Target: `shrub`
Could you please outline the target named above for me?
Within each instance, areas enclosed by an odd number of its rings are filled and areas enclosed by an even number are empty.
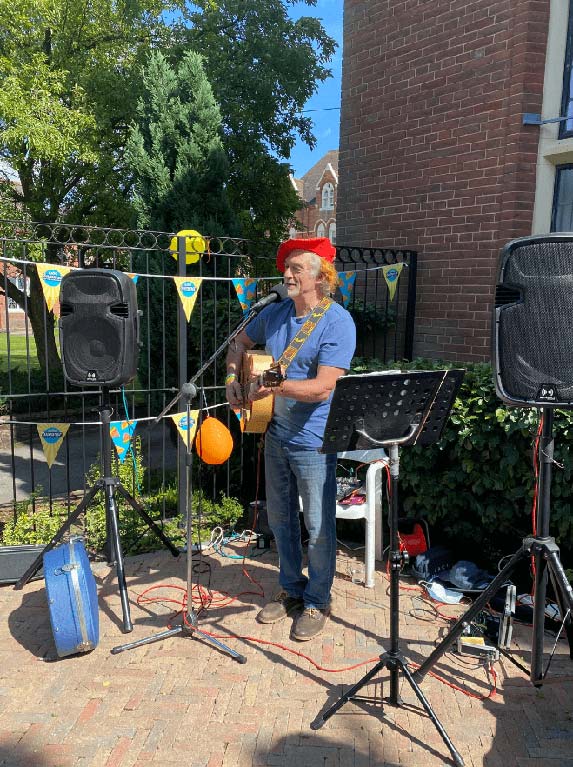
[[[67,517],[64,505],[54,505],[51,511],[37,500],[34,512],[31,499],[18,504],[16,520],[7,522],[2,533],[3,545],[47,544]],[[228,497],[221,493],[219,501],[213,501],[195,490],[191,505],[193,542],[209,540],[211,530],[215,527],[232,528],[243,515],[243,505],[236,499]],[[156,550],[163,545],[147,524],[125,499],[117,491],[114,495],[117,506],[120,538],[124,555]],[[177,514],[177,490],[173,487],[165,487],[140,501],[148,514],[162,529],[177,547],[185,542],[185,521]],[[74,527],[73,533],[83,533],[87,547],[94,552],[103,552],[107,536],[104,492],[100,491],[85,510],[82,531],[80,523]],[[127,457],[122,465],[118,461],[113,470],[130,494],[134,495],[133,487],[141,487],[145,471],[142,459],[140,439],[136,437],[133,441],[134,457]],[[88,485],[93,486],[101,476],[101,465],[95,462],[88,472]]]
[[[532,461],[532,450],[538,423],[538,410],[508,407],[496,397],[490,364],[460,364],[418,360],[398,366],[407,369],[439,369],[462,367],[467,371],[440,441],[434,445],[401,449],[400,496],[404,516],[422,514],[437,533],[461,558],[469,559],[494,569],[501,557],[516,550],[524,537],[532,533],[531,513],[535,480]],[[573,413],[556,409],[554,413],[555,459],[551,490],[551,533],[561,547],[563,560],[573,555],[572,536],[573,531],[571,475],[572,471],[571,438],[573,434]],[[365,372],[384,368],[378,360],[355,360],[352,372]]]
[[[2,533],[2,544],[7,546],[20,545],[43,545],[48,543],[56,533],[65,519],[65,513],[63,509],[54,509],[51,513],[48,507],[37,506],[35,513],[32,506],[32,498],[22,501],[16,504],[16,519],[9,520],[5,523]]]

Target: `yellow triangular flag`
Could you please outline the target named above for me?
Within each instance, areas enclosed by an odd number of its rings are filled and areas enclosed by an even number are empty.
[[[188,322],[189,322],[192,311],[194,307],[202,280],[201,278],[174,277],[180,299]]]
[[[190,445],[194,438],[197,427],[197,423],[199,410],[191,410],[189,422],[187,416],[187,411],[175,414],[171,416],[185,445],[189,442]]]
[[[48,310],[52,311],[55,304],[59,298],[61,280],[66,274],[70,272],[70,268],[58,265],[37,263],[36,266],[42,287]]]
[[[402,263],[398,263],[396,264],[384,266],[382,270],[383,272],[384,278],[387,284],[389,292],[390,301],[392,301],[394,297],[398,280],[404,264]]]
[[[69,424],[55,423],[44,423],[37,424],[37,428],[49,469],[51,468],[54,461],[65,436],[69,428]]]

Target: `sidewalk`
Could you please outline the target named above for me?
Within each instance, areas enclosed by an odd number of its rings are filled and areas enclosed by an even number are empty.
[[[368,701],[349,701],[317,731],[310,730],[310,723],[339,697],[342,689],[359,680],[389,646],[388,578],[378,570],[375,590],[353,584],[347,575],[350,559],[339,551],[332,618],[322,637],[305,644],[289,639],[290,621],[262,627],[253,619],[265,598],[244,593],[226,606],[213,606],[199,617],[199,628],[220,635],[248,636],[253,639],[222,639],[248,658],[244,666],[197,639],[179,635],[112,656],[110,648],[164,631],[172,614],[172,603],[136,605],[137,596],[151,587],[166,583],[185,588],[186,558],[173,559],[167,551],[125,559],[134,632],[125,636],[121,630],[121,609],[114,568],[94,564],[100,607],[100,644],[93,652],[49,662],[55,654],[43,581],[30,582],[22,591],[0,586],[0,765],[19,767],[235,767],[271,765],[277,767],[440,767],[451,763],[448,750],[405,679],[401,677],[402,708]],[[573,666],[566,641],[560,641],[544,687],[533,689],[526,675],[505,658],[496,664],[498,691],[490,700],[474,699],[428,675],[421,688],[468,767],[573,767]],[[401,590],[400,645],[408,661],[422,663],[446,628],[414,591]],[[491,683],[476,660],[447,653],[433,670],[447,681],[479,696],[488,695]],[[210,554],[203,557],[203,565],[211,565],[210,589],[234,595],[257,589],[244,575],[241,561]],[[270,596],[276,587],[276,553],[268,552],[246,564],[249,574]],[[521,663],[529,664],[530,627],[516,626],[512,652]],[[383,670],[361,693],[371,699],[389,695],[389,671]],[[320,669],[287,649],[306,655],[323,668],[346,668],[369,659],[371,663],[335,674]],[[185,591],[161,590],[162,596],[179,600]],[[210,585],[208,572],[197,576],[204,586]],[[443,611],[454,615],[460,607],[443,606]]]

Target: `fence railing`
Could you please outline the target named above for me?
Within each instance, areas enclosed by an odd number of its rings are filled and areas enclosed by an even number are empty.
[[[76,268],[104,267],[128,272],[137,283],[138,306],[142,313],[138,375],[132,383],[111,393],[115,420],[136,419],[145,477],[140,491],[144,494],[175,483],[181,496],[185,458],[183,447],[171,418],[154,419],[224,341],[243,316],[233,279],[254,278],[259,296],[281,278],[274,266],[274,248],[265,240],[257,242],[225,237],[205,237],[205,253],[187,253],[189,240],[169,233],[66,225],[0,221],[0,523],[17,515],[21,501],[52,506],[57,501],[72,509],[87,488],[89,471],[99,463],[101,437],[98,414],[101,392],[98,387],[79,389],[66,383],[58,350],[58,303],[49,310],[36,262]],[[415,251],[337,246],[338,271],[357,271],[354,288],[348,304],[357,324],[357,357],[377,357],[384,363],[411,358],[415,311],[416,257]],[[193,461],[193,481],[212,499],[221,492],[238,497],[245,505],[256,498],[258,438],[242,433],[236,415],[226,406],[224,394],[224,359],[219,360],[199,379],[200,401],[194,407],[206,407],[229,427],[236,445],[231,460],[219,468]],[[51,422],[69,424],[68,432],[50,469],[39,437],[37,425]],[[189,323],[184,316],[173,278],[181,275],[202,278],[201,286]],[[383,267],[403,264],[392,301]]]

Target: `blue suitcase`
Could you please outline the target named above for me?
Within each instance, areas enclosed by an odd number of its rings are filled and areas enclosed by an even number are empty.
[[[43,567],[52,629],[58,656],[62,657],[95,649],[99,640],[99,619],[96,584],[82,540],[78,537],[73,537],[69,542],[46,552],[43,558]]]

